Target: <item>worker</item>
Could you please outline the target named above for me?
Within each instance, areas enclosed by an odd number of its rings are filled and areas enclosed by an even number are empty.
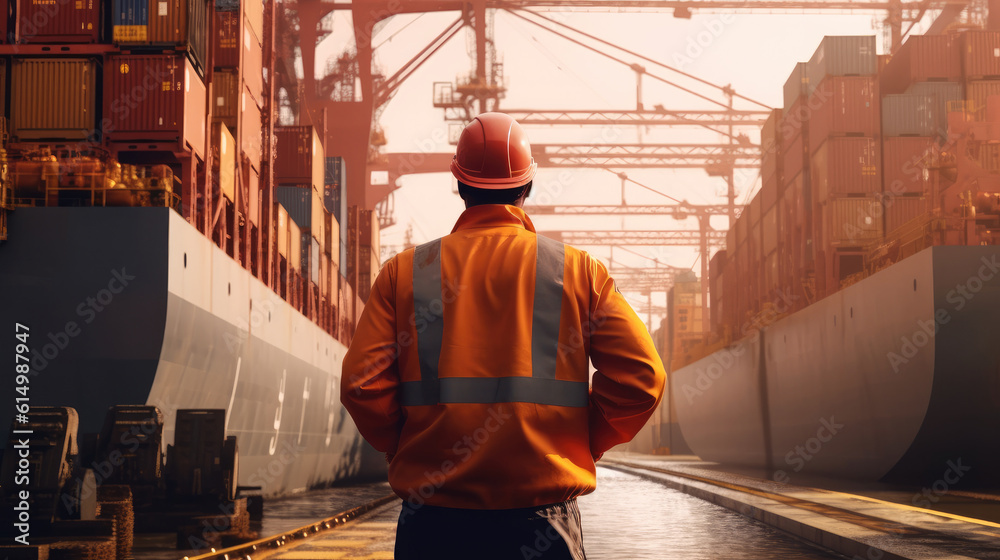
[[[603,264],[585,252],[537,234],[522,206],[530,191],[536,168],[524,130],[510,116],[496,112],[478,115],[462,132],[451,167],[466,207],[449,235],[399,253],[385,264],[376,278],[343,364],[341,399],[364,437],[374,448],[387,454],[389,484],[403,502],[396,530],[395,559],[584,559],[581,522],[575,499],[596,489],[596,461],[614,445],[630,441],[649,418],[662,397],[666,374],[645,326],[624,299]],[[596,368],[591,380],[589,362]]]

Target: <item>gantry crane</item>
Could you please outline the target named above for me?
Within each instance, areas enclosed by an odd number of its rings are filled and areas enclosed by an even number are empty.
[[[293,25],[281,26],[282,34],[273,41],[279,62],[274,87],[281,104],[303,124],[312,123],[322,132],[327,153],[345,157],[348,169],[346,184],[348,204],[373,208],[392,194],[399,175],[442,170],[450,154],[382,154],[379,148],[386,143],[376,118],[402,83],[464,27],[475,30],[475,67],[468,77],[451,86],[435,85],[435,103],[456,121],[469,120],[476,113],[500,108],[504,93],[502,64],[497,63],[489,18],[491,10],[500,9],[584,47],[593,41],[611,48],[615,45],[543,15],[550,10],[597,10],[672,11],[676,18],[690,18],[693,12],[780,13],[879,13],[893,50],[928,10],[941,10],[929,32],[939,32],[967,8],[970,0],[866,1],[770,0],[733,1],[729,0],[621,1],[587,0],[355,0],[351,2],[299,0],[278,11]],[[538,145],[536,158],[544,166],[602,167],[617,173],[615,168],[704,167],[709,174],[728,178],[728,213],[731,220],[736,216],[732,169],[757,166],[758,150],[737,129],[759,124],[767,107],[737,94],[728,86],[718,86],[624,49],[618,49],[633,60],[618,59],[636,72],[637,96],[635,111],[596,111],[578,112],[523,110],[525,124],[592,124],[625,123],[646,126],[699,126],[716,131],[728,140],[717,144],[687,145]],[[380,23],[395,14],[454,11],[460,16],[388,78],[372,68],[373,36]],[[326,29],[300,22],[319,22],[336,9],[352,12],[356,48],[327,66],[327,75],[318,81],[309,70],[301,81],[295,79],[294,54],[296,45],[300,50],[304,69],[315,68],[315,48]],[[713,111],[671,111],[659,106],[647,111],[640,94],[643,78],[669,83],[719,107]],[[720,240],[721,232],[691,232],[664,233],[618,235],[619,241],[647,242],[651,236],[663,237],[661,244],[689,236],[688,243],[702,246]],[[648,70],[644,62],[713,88],[722,99],[697,93]],[[383,184],[372,184],[370,170],[385,170],[390,180]],[[752,109],[735,108],[735,99],[753,105]],[[590,46],[591,50],[607,57],[609,49]],[[327,121],[326,114],[338,114],[337,120]],[[379,216],[387,223],[385,206]]]

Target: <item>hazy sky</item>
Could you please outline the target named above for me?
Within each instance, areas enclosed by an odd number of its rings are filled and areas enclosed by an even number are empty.
[[[731,84],[737,92],[774,107],[782,106],[782,87],[795,62],[808,60],[824,35],[877,35],[880,53],[884,51],[875,15],[795,15],[697,14],[690,20],[675,19],[670,13],[631,13],[543,12],[547,16],[720,85]],[[501,108],[532,109],[635,109],[636,72],[500,10],[493,16],[498,59],[503,62],[508,91]],[[434,151],[455,152],[448,143],[432,144],[447,128],[442,112],[432,106],[432,83],[438,81],[450,82],[474,69],[474,42],[471,31],[462,31],[421,68],[401,88],[385,109],[380,122],[388,135],[388,151],[421,151],[434,144]],[[394,197],[398,224],[381,232],[384,245],[401,245],[406,227],[412,223],[415,243],[448,234],[463,208],[447,169],[441,173],[404,177]],[[377,65],[389,76],[458,16],[455,12],[396,16],[375,37]],[[621,199],[620,180],[601,170],[572,170],[554,191],[561,169],[539,169],[535,186],[554,194],[554,204],[618,204]],[[637,180],[674,197],[696,203],[724,203],[725,183],[698,170],[629,171]],[[578,229],[696,229],[694,218],[681,222],[667,219],[600,217],[538,216],[534,222],[539,230]],[[647,77],[643,80],[643,100],[647,108],[659,103],[673,110],[713,108],[704,102]],[[589,142],[600,133],[600,127],[526,127],[531,142]],[[322,74],[323,55],[337,53],[352,41],[349,12],[338,12],[333,16],[334,32],[318,51],[317,72]],[[633,247],[634,251],[676,266],[698,268],[696,248]],[[715,136],[695,128],[642,130],[646,141],[712,142]],[[677,82],[723,102],[721,93],[644,62],[648,72]],[[630,184],[625,194],[629,204],[670,204],[670,200]],[[738,201],[743,201],[760,186],[756,171],[737,178]],[[616,249],[613,261],[630,266],[652,266],[649,260]],[[614,131],[623,142],[638,142],[640,132],[633,126]],[[583,247],[606,262],[612,255],[607,247]],[[720,217],[712,226],[726,230],[728,220]],[[646,297],[631,293],[633,303],[645,301]],[[654,301],[662,305],[665,294],[654,294]],[[759,143],[759,131],[746,131]],[[757,108],[744,102],[737,108]],[[632,59],[623,53],[615,53],[619,58]]]

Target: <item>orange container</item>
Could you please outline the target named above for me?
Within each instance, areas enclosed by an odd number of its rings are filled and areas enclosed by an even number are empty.
[[[96,135],[96,93],[100,67],[91,59],[14,58],[12,68],[11,93],[11,135],[14,140],[81,140]]]

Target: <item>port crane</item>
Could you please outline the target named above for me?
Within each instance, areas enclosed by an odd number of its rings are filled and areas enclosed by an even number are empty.
[[[763,0],[740,2],[726,0],[626,1],[578,0],[480,0],[463,2],[442,0],[358,0],[351,2],[303,0],[283,5],[299,21],[319,22],[336,10],[351,11],[357,49],[328,64],[326,77],[319,79],[307,71],[301,81],[295,78],[294,57],[298,46],[304,68],[315,68],[315,46],[330,30],[317,25],[296,25],[293,36],[278,37],[280,64],[274,84],[288,108],[321,129],[328,153],[344,156],[349,169],[359,169],[365,172],[349,172],[346,183],[348,204],[378,209],[382,226],[392,223],[392,194],[399,176],[411,173],[441,172],[450,154],[381,154],[385,139],[377,118],[402,83],[462,29],[471,27],[475,36],[475,69],[457,83],[434,83],[434,105],[444,110],[446,119],[459,126],[481,111],[500,109],[505,90],[502,64],[497,61],[489,13],[500,9],[566,40],[582,45],[595,42],[609,48],[615,45],[575,29],[546,15],[557,10],[671,12],[675,18],[686,19],[697,13],[877,13],[893,51],[928,11],[940,11],[929,32],[940,32],[969,8],[970,2],[957,0],[887,1],[857,1]],[[760,126],[769,107],[736,93],[731,87],[711,83],[630,51],[590,47],[597,54],[615,58],[636,72],[636,109],[571,111],[502,108],[527,125],[548,126],[579,125],[692,126],[719,132],[722,142],[700,145],[595,145],[553,144],[537,146],[537,159],[542,166],[591,167],[622,173],[619,169],[654,168],[704,168],[709,175],[723,178],[727,181],[728,214],[731,224],[736,215],[734,170],[759,166],[759,147],[752,145],[739,129]],[[373,68],[373,35],[385,19],[395,15],[442,11],[457,11],[458,17],[395,72],[387,77]],[[659,106],[648,109],[642,99],[642,79],[652,79],[670,84],[716,106],[712,111],[674,110]],[[704,253],[712,234],[702,231],[685,234]],[[676,83],[677,76],[713,90],[709,96]],[[332,123],[326,121],[325,114],[334,111],[347,117]],[[372,171],[381,171],[379,184],[372,184]],[[646,232],[651,236],[670,237],[664,233]],[[639,241],[621,236],[620,242]]]

